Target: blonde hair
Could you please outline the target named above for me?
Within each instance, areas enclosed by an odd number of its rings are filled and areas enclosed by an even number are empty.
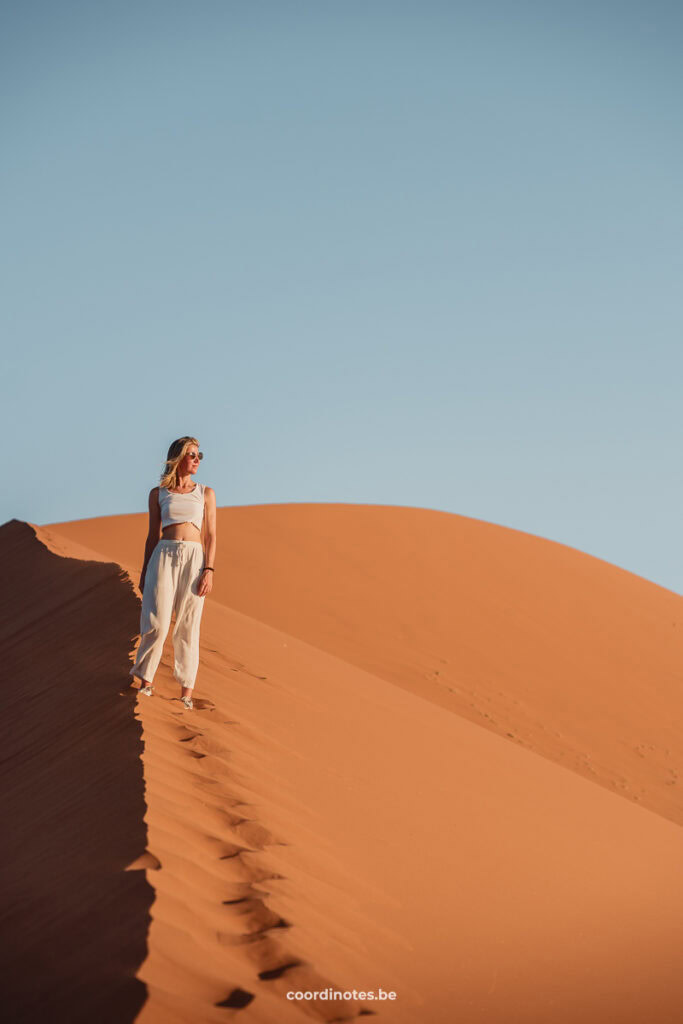
[[[164,470],[160,479],[160,487],[164,487],[172,490],[178,488],[178,466],[182,461],[191,445],[195,445],[199,448],[199,441],[193,437],[185,436],[173,441],[168,450],[167,459]]]

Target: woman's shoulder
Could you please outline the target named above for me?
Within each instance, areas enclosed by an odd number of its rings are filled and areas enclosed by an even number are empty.
[[[150,490],[148,498],[148,504],[150,515],[155,515],[160,506],[160,486],[155,486]]]
[[[202,484],[202,494],[205,498],[209,497],[209,498],[213,497],[215,501],[215,493],[213,488],[206,484]]]

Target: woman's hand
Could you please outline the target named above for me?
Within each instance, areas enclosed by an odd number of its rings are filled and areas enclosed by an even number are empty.
[[[198,595],[201,597],[205,596],[211,592],[213,580],[212,581],[213,573],[209,568],[202,571],[198,588]]]

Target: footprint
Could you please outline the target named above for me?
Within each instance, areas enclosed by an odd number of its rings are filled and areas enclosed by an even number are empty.
[[[157,857],[148,850],[146,850],[143,854],[126,867],[125,870],[143,870],[147,869],[152,870],[159,870],[161,867],[161,863]]]
[[[203,699],[199,698],[195,699],[193,697],[193,703],[194,709],[199,710],[208,710],[210,711],[215,710],[216,705],[211,701],[207,699]]]
[[[211,711],[215,710],[215,704],[211,701],[207,699],[192,697],[193,705],[193,711]],[[169,698],[175,702],[180,702],[180,698]],[[185,709],[181,704],[182,711],[181,713],[185,711]]]
[[[263,899],[254,899],[240,898],[242,899],[223,901],[224,904],[233,906],[237,916],[243,919],[243,926],[247,935],[259,935],[274,928],[287,928],[291,927],[290,923],[265,905]]]
[[[239,1009],[246,1007],[255,998],[254,994],[240,988],[234,988],[225,999],[214,1004],[217,1007],[221,1007]]]
[[[260,971],[258,975],[259,979],[264,980],[269,980],[280,977],[287,971],[297,966],[301,966],[303,962],[297,959],[290,959],[282,965],[272,968]]]
[[[218,858],[221,860],[226,860],[238,857],[245,852],[253,852],[248,847],[240,846],[236,844],[225,843],[224,848],[225,852]]]
[[[263,849],[268,845],[274,845],[275,839],[274,835],[256,821],[245,821],[235,826],[235,830],[238,834],[240,838],[245,840],[252,848]]]

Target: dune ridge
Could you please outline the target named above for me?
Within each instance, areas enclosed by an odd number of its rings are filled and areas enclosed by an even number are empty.
[[[134,1019],[140,1022],[225,1021],[227,1010],[249,1010],[248,1019],[256,1021],[297,1021],[311,1016],[310,1008],[283,999],[281,994],[292,988],[324,990],[335,987],[331,979],[320,975],[312,964],[287,950],[286,932],[290,922],[267,906],[268,882],[283,877],[268,867],[264,852],[281,843],[250,812],[249,793],[231,777],[230,752],[210,718],[216,707],[210,700],[197,698],[192,718],[163,689],[172,689],[171,663],[164,659],[156,680],[158,697],[135,704],[137,693],[118,679],[117,693],[130,718],[143,726],[145,847],[122,868],[126,872],[145,877],[155,896],[145,923],[151,926],[148,956],[138,965],[137,982],[147,998],[138,1000]],[[107,560],[89,547],[65,541],[53,530],[30,526],[35,536],[52,554],[69,559],[75,554],[89,562]],[[357,1000],[343,1004],[320,1003],[312,1015],[321,1020],[354,1019],[363,1012]],[[135,619],[128,621],[128,638],[118,651],[120,672],[124,648],[128,665],[137,627],[138,604],[134,597]],[[105,618],[112,613],[110,603],[94,602],[91,588],[83,595]],[[129,593],[134,594],[129,570],[115,566]],[[54,588],[54,602],[69,598],[60,581]],[[99,632],[89,623],[91,645],[99,640]],[[35,622],[51,616],[53,610],[41,608]],[[117,1006],[112,1019],[124,1020]],[[87,663],[88,650],[79,655]]]

